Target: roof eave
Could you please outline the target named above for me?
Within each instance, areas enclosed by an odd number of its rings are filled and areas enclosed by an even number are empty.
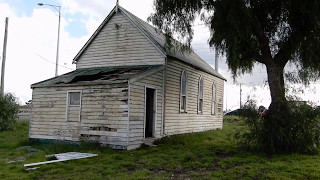
[[[85,44],[80,50],[77,54],[73,59],[72,64],[76,64],[79,58],[85,50],[91,43],[101,30],[107,23],[116,12],[116,7],[114,7],[107,17],[104,20],[99,26],[89,39]]]
[[[77,63],[79,58],[85,50],[91,43],[98,34],[102,29],[109,21],[114,14],[117,13],[116,9],[116,5],[113,9],[100,25],[90,38],[73,59],[72,63],[75,64]],[[161,47],[158,47],[155,42],[154,43],[150,37],[148,37],[148,36],[139,25],[140,24],[135,23],[135,21],[131,19],[129,15],[125,12],[121,6],[118,6],[118,12],[122,12],[123,14],[133,25],[137,27],[140,33],[147,38],[154,47],[165,57],[167,57],[167,55],[164,50],[161,49]]]
[[[123,15],[125,15],[132,24],[137,27],[140,32],[144,36],[149,40],[152,45],[153,43],[153,45],[164,57],[168,57],[167,56],[166,52],[161,48],[163,47],[159,47],[152,39],[152,38],[149,37],[148,34],[145,33],[143,28],[139,25],[139,23],[135,21],[131,18],[130,19],[130,15],[127,14],[125,10],[122,10],[124,9],[120,6],[118,6],[121,11],[122,13],[123,11]]]
[[[227,81],[226,78],[223,77],[220,73],[216,72],[216,74],[200,67],[194,65],[186,62],[185,61],[181,61],[181,62],[186,64],[196,69],[203,71],[212,75],[225,81]],[[182,59],[169,55],[167,56],[177,60],[181,60]],[[209,63],[208,66],[210,66]]]

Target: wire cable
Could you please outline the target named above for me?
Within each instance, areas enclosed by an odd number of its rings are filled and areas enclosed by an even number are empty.
[[[36,55],[42,59],[43,60],[49,63],[56,65],[57,63],[51,61],[44,57],[34,50],[30,48],[32,46],[30,46],[22,40],[18,34],[17,32],[15,37],[14,35],[14,37],[18,40],[22,43],[22,44]],[[58,64],[59,67],[61,67],[74,71],[72,70],[76,70],[62,65]]]

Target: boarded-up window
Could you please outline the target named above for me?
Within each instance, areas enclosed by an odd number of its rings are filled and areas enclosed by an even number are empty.
[[[186,112],[187,110],[187,75],[186,71],[183,70],[181,76],[181,83],[180,100],[180,112]]]
[[[202,76],[200,76],[198,84],[198,113],[203,113],[203,87],[204,85]]]
[[[211,113],[212,115],[216,114],[216,86],[214,82],[212,85],[212,104]]]

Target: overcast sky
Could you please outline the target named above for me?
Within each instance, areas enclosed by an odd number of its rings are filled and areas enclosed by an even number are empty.
[[[58,20],[58,14],[56,10],[48,6],[38,6],[38,2],[57,5],[62,5],[61,14],[60,50],[59,61],[59,75],[75,70],[75,65],[71,64],[73,58],[116,4],[116,0],[19,0],[0,0],[0,56],[2,56],[2,49],[5,21],[5,17],[9,17],[9,32],[7,50],[7,55],[5,77],[5,92],[11,92],[17,96],[22,104],[32,98],[31,84],[53,77],[55,73],[55,66]],[[251,75],[245,75],[234,82],[225,62],[225,58],[222,55],[219,60],[219,72],[228,80],[225,84],[224,109],[235,109],[239,107],[240,101],[240,91],[239,84],[242,83],[242,102],[244,103],[248,96],[258,101],[258,105],[268,106],[270,102],[270,96],[266,81],[265,67],[261,65],[257,65]],[[200,21],[196,21],[194,26],[195,32],[193,43],[194,50],[208,63],[214,67],[214,52],[210,50],[207,42],[209,35],[209,31]],[[153,12],[153,0],[120,0],[120,5],[140,18],[144,20]],[[297,95],[306,100],[312,101],[319,104],[320,94],[316,91],[320,89],[318,84],[312,84],[310,88],[304,89],[304,93],[298,91]]]

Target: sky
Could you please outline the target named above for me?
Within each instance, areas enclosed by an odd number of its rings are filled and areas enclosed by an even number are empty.
[[[76,68],[72,61],[74,57],[113,8],[116,4],[116,0],[14,0],[0,0],[0,59],[2,62],[3,42],[5,23],[5,18],[9,16],[9,21],[4,89],[7,92],[13,93],[19,100],[22,105],[32,98],[32,93],[31,84],[54,77],[55,73],[55,67],[58,25],[58,14],[57,10],[49,6],[37,6],[38,3],[57,5],[61,6],[61,20],[58,75],[72,71]],[[256,100],[258,105],[262,105],[268,107],[270,103],[270,94],[266,81],[267,77],[265,67],[262,65],[257,64],[252,73],[241,76],[234,81],[226,63],[226,59],[222,54],[219,58],[219,73],[226,78],[224,94],[224,109],[237,109],[240,105],[240,83],[242,88],[241,95],[241,101],[243,105],[248,98]],[[199,19],[194,24],[194,38],[192,44],[194,51],[214,68],[214,52],[208,46],[209,31]],[[153,0],[119,0],[119,4],[126,9],[145,21],[149,15],[154,12],[153,7]],[[296,84],[291,86],[304,90],[292,93],[306,101],[311,101],[320,106],[320,87],[319,82],[311,84],[307,89]],[[286,69],[290,69],[289,65]]]

